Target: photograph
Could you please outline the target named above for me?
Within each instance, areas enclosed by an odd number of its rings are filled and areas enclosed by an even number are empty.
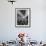
[[[46,0],[0,0],[0,46],[46,46]]]
[[[16,18],[15,23],[16,23],[15,26],[18,27],[30,27],[31,22],[30,18],[31,20],[31,12],[30,8],[16,8],[15,11],[15,20]]]

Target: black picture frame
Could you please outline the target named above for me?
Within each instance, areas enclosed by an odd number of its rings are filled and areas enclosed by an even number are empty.
[[[27,28],[31,27],[31,8],[15,8],[15,27],[23,28]]]

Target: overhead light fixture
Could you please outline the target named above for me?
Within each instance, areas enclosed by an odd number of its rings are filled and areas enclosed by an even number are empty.
[[[8,2],[11,2],[12,4],[17,1],[14,0],[8,0]]]

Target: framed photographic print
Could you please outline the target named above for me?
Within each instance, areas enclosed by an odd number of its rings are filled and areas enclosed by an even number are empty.
[[[31,25],[31,9],[29,8],[15,8],[15,26],[18,27],[30,27]]]

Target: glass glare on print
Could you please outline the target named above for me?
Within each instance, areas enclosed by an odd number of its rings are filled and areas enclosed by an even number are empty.
[[[28,25],[28,16],[26,12],[28,11],[24,10],[18,10],[17,13],[17,25]]]

